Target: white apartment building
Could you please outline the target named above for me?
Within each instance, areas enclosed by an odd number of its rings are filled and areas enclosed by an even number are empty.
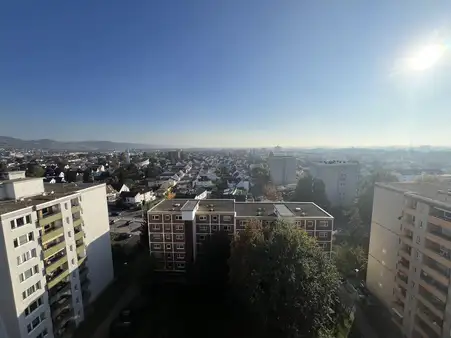
[[[444,184],[437,185],[429,183],[400,182],[398,183],[377,183],[375,188],[369,250],[367,276],[367,286],[392,312],[394,321],[399,327],[405,337],[445,338],[451,336],[451,302],[450,298],[451,240],[451,186]]]
[[[320,162],[314,162],[310,167],[310,173],[312,177],[323,181],[325,185],[325,190],[328,200],[331,202],[332,206],[348,206],[352,205],[357,195],[360,176],[360,166],[358,162],[336,161],[324,161]]]
[[[0,173],[0,321],[3,334],[10,338],[70,337],[71,332],[84,318],[84,308],[98,296],[113,279],[113,271],[105,185],[71,184],[44,184],[42,178],[25,178],[24,172]]]
[[[274,155],[269,157],[268,160],[271,181],[276,185],[282,185],[293,184],[297,182],[296,171],[297,165],[296,158],[291,156]]]

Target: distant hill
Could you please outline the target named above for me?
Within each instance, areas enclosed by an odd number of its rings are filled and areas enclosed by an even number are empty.
[[[4,136],[0,136],[0,148],[9,148],[32,149],[60,150],[79,151],[102,151],[115,150],[122,151],[128,149],[155,149],[172,148],[167,146],[157,146],[145,144],[102,141],[88,141],[66,142],[62,142],[49,139],[29,140],[24,140],[16,138]]]

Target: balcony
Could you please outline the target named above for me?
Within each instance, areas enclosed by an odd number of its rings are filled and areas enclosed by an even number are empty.
[[[420,276],[420,284],[426,289],[443,302],[446,303],[446,301],[448,290],[447,286],[442,285],[422,270]]]
[[[73,311],[70,309],[66,309],[60,313],[53,321],[55,332],[56,330],[58,334],[61,334],[67,323],[73,318]]]
[[[439,330],[439,333],[438,333],[429,326],[418,314],[415,317],[415,323],[416,328],[419,328],[420,333],[427,335],[424,337],[433,338],[440,338],[440,331],[442,330]]]
[[[403,220],[402,225],[404,230],[405,229],[406,229],[413,232],[414,230],[415,232],[415,226],[412,222],[407,220]]]
[[[449,275],[450,277],[449,268],[439,263],[426,255],[424,255],[423,258],[423,265],[422,267],[424,271],[439,282],[443,284],[444,285],[448,285],[449,283]]]
[[[404,311],[404,303],[399,299],[396,300],[396,301],[392,303],[392,309],[395,313],[397,315],[401,317],[403,317]]]
[[[410,261],[412,249],[411,246],[404,244],[402,244],[401,248],[399,250],[399,255],[404,258],[408,261]]]
[[[441,264],[447,267],[447,268],[451,268],[451,251],[444,247],[428,239],[426,239],[424,253],[431,258]]]
[[[51,274],[47,275],[47,283],[48,289],[50,289],[57,285],[60,282],[70,274],[67,263],[56,270],[51,273],[53,274]]]
[[[418,317],[422,319],[424,323],[426,323],[432,331],[439,335],[441,334],[441,328],[443,324],[443,320],[442,320],[436,316],[425,306],[420,302],[418,302],[416,313]]]
[[[73,221],[73,226],[76,227],[81,225],[82,223],[82,218],[80,217],[78,218],[74,218]]]
[[[42,243],[45,243],[58,237],[64,234],[64,230],[63,226],[58,226],[60,227],[52,227],[45,231],[41,238]]]
[[[75,214],[81,211],[81,206],[79,205],[73,205],[72,204],[71,209],[72,214]]]
[[[411,205],[409,206],[405,206],[403,210],[405,214],[407,214],[413,216],[417,216],[417,212],[416,207],[415,205]]]
[[[64,240],[60,241],[56,241],[52,243],[48,243],[44,245],[43,246],[44,259],[46,259],[49,257],[66,248],[66,244]]]
[[[52,257],[45,262],[45,270],[46,274],[50,274],[51,273],[64,264],[68,262],[67,257],[65,252],[61,251],[61,253]]]
[[[402,287],[407,288],[408,281],[408,277],[402,273],[398,272],[396,276],[396,280]]]
[[[421,285],[419,285],[419,291],[417,297],[432,313],[438,317],[443,320],[444,313],[445,307],[445,303],[444,303],[435,297],[432,293],[427,290]]]
[[[402,257],[398,262],[397,266],[400,271],[407,275],[409,274],[410,265],[409,261]]]
[[[405,229],[404,233],[400,236],[402,242],[410,246],[411,248],[413,245],[413,233],[409,230]]]
[[[60,314],[66,309],[70,309],[72,306],[72,298],[71,296],[67,296],[61,298],[57,301],[52,304],[50,308],[51,308],[51,314],[52,318],[55,318]]]
[[[51,223],[62,219],[62,214],[60,210],[53,212],[48,212],[44,214],[43,212],[42,217],[43,218],[39,218],[39,225],[42,227]]]
[[[429,223],[428,226],[428,232],[425,236],[430,240],[435,242],[442,246],[446,247],[451,250],[451,235],[447,233],[448,232],[442,229],[442,228]]]
[[[451,214],[450,212],[446,212],[442,210],[435,208],[431,208],[429,215],[428,222],[429,222],[437,226],[439,226],[447,229],[451,229]]]
[[[69,281],[62,281],[57,285],[55,285],[53,289],[49,291],[49,303],[52,304],[57,301],[62,297],[70,296],[71,294],[71,285]]]
[[[76,228],[75,230],[75,241],[82,240],[84,236],[84,232],[80,230],[78,232]]]

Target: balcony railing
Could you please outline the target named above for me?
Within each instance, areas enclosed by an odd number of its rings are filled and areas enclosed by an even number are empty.
[[[81,208],[81,206],[79,205],[73,205],[75,206],[71,206],[71,210],[72,214],[77,214],[75,213],[80,212]]]
[[[67,296],[61,298],[57,301],[52,304],[51,307],[51,312],[52,318],[55,318],[60,314],[66,309],[70,309],[72,306],[72,298],[71,296]]]
[[[58,227],[54,227],[49,229],[42,235],[41,239],[42,243],[45,243],[58,237],[64,234],[64,229],[62,225]]]
[[[60,267],[58,270],[54,271],[52,275],[48,275],[47,278],[47,284],[49,289],[53,288],[56,285],[69,275],[70,274],[67,264],[66,266]]]
[[[448,288],[437,281],[430,276],[423,270],[422,269],[420,276],[423,286],[424,287],[436,297],[442,301],[446,303],[447,294],[448,292]]]
[[[428,239],[426,239],[425,246],[425,254],[434,260],[450,269],[451,267],[451,251]]]
[[[84,236],[84,232],[82,231],[75,231],[75,241],[82,240]]]
[[[416,313],[435,333],[436,333],[440,335],[442,326],[443,324],[443,320],[442,320],[436,316],[425,306],[421,302],[418,302]]]
[[[407,276],[403,274],[398,272],[396,276],[396,278],[397,282],[401,284],[402,286],[406,288],[408,283],[408,278]]]
[[[431,338],[440,338],[440,334],[441,330],[439,330],[439,333],[438,333],[427,324],[425,320],[424,320],[417,314],[415,318],[415,321],[423,333],[426,333],[426,337]]]
[[[80,217],[76,219],[73,219],[73,226],[76,227],[80,226],[82,223],[82,218]]]
[[[56,221],[62,219],[62,214],[60,210],[49,213],[43,214],[42,213],[42,218],[39,219],[39,223],[41,227],[45,227],[44,226]]]
[[[451,229],[451,212],[445,212],[441,210],[435,208],[431,208],[429,215],[428,221],[433,224],[449,229]]]
[[[420,284],[419,288],[419,292],[417,296],[424,305],[433,313],[441,319],[443,319],[443,315],[445,308],[445,303],[441,301],[436,297],[429,291],[422,286]]]
[[[44,259],[46,259],[50,257],[60,251],[66,248],[66,244],[64,240],[60,240],[62,241],[56,241],[45,244],[43,246]]]
[[[66,254],[62,251],[60,252],[62,253],[54,256],[50,259],[45,262],[45,268],[46,274],[50,274],[51,273],[63,265],[68,262]]]
[[[68,281],[61,281],[59,284],[54,286],[49,292],[49,303],[52,304],[57,301],[62,297],[69,296],[71,295],[71,283]]]

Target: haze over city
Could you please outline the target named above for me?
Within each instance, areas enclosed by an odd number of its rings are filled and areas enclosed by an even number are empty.
[[[181,146],[226,147],[297,146],[302,147],[325,146],[451,145],[444,120],[449,114],[449,94],[451,90],[449,48],[451,3],[442,1],[439,7],[423,1],[332,2],[298,1],[226,1],[154,2],[141,0],[132,2],[116,1],[101,4],[88,1],[43,3],[10,1],[0,6],[0,39],[2,43],[0,70],[1,77],[0,90],[2,118],[0,135],[30,139],[49,138],[61,141],[102,140]]]

